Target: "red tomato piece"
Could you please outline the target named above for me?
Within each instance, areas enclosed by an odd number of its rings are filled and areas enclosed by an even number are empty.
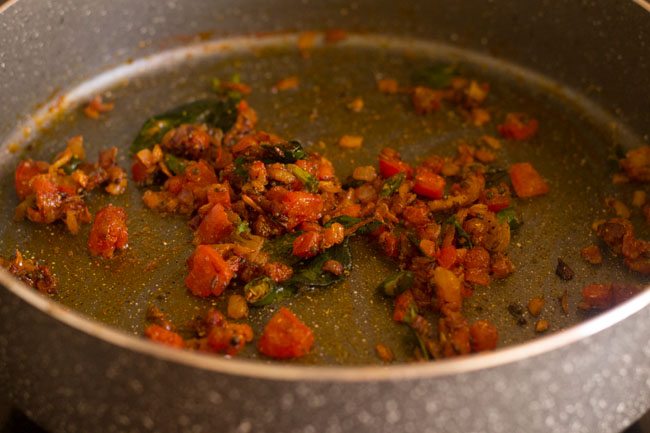
[[[511,197],[509,188],[506,184],[502,183],[497,186],[488,188],[482,193],[481,202],[485,204],[491,212],[498,212],[509,207],[511,203]]]
[[[521,141],[529,139],[536,134],[539,124],[537,120],[532,118],[528,118],[524,113],[508,113],[503,124],[498,125],[497,129],[500,135],[505,138]]]
[[[200,244],[215,244],[220,242],[230,235],[233,230],[233,225],[228,218],[228,216],[221,204],[216,204],[211,209],[204,217],[196,232],[196,238]]]
[[[134,181],[139,183],[144,182],[147,178],[148,173],[147,172],[147,167],[139,161],[135,161],[132,165],[131,170]]]
[[[529,162],[512,164],[509,170],[509,173],[513,187],[518,197],[527,198],[543,195],[549,192],[549,186],[545,181]]]
[[[294,240],[292,254],[298,257],[305,258],[309,258],[314,256],[318,254],[320,249],[321,238],[322,238],[321,234],[315,231],[309,231],[300,235]]]
[[[166,345],[172,347],[181,348],[185,348],[185,343],[182,337],[178,334],[172,331],[168,330],[161,326],[156,324],[152,324],[145,329],[145,336],[151,340],[158,343]]]
[[[258,348],[264,355],[274,358],[281,359],[300,357],[306,355],[310,350],[314,342],[314,336],[312,330],[295,316],[289,309],[282,307],[273,316],[267,324],[259,341]]]
[[[415,302],[415,298],[410,290],[407,290],[402,293],[395,299],[393,315],[393,320],[397,322],[411,323],[417,313],[417,306]]]
[[[591,308],[596,309],[607,309],[613,305],[613,293],[611,284],[593,284],[585,286],[582,290],[582,297],[585,304]]]
[[[209,204],[219,204],[226,209],[231,209],[231,204],[230,195],[228,191],[224,189],[225,190],[210,190],[207,194]]]
[[[113,257],[115,250],[120,250],[126,248],[128,241],[128,233],[126,221],[127,216],[124,208],[109,205],[97,212],[88,240],[88,246],[92,255],[99,255],[108,259]]]
[[[302,191],[289,191],[281,187],[275,187],[268,191],[266,196],[271,202],[274,213],[278,215],[284,216],[286,220],[285,224],[287,229],[291,230],[301,223],[309,221],[317,221],[322,215],[324,204],[321,196]]]
[[[498,333],[497,329],[493,324],[486,320],[479,320],[471,325],[469,332],[470,332],[470,336],[472,351],[477,352],[492,350],[496,349],[498,341]]]
[[[408,174],[406,175],[410,177],[412,173],[412,169],[410,165],[400,160],[392,159],[387,159],[379,158],[379,167],[380,173],[383,178],[388,178],[394,175],[402,172]]]
[[[220,253],[213,248],[207,245],[199,245],[188,261],[190,271],[185,280],[186,287],[195,295],[205,297],[212,295],[217,296],[221,294],[230,282],[234,275],[228,264],[223,258]]]
[[[253,340],[253,329],[247,324],[226,323],[221,326],[217,326],[211,329],[207,338],[207,343],[211,349],[219,353],[226,353],[227,355],[234,356],[249,342]]]
[[[15,188],[18,196],[22,201],[33,192],[30,182],[32,178],[39,174],[44,173],[46,170],[41,169],[38,162],[31,160],[22,160],[16,169],[15,176]]]
[[[413,191],[417,194],[432,199],[439,199],[443,197],[445,183],[445,179],[441,176],[425,168],[419,167],[421,168],[416,169],[415,180]]]
[[[437,258],[438,265],[444,268],[449,269],[456,263],[457,257],[457,253],[456,249],[453,245],[449,245],[441,248],[438,253]]]

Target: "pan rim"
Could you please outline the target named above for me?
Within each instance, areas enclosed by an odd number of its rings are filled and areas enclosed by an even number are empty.
[[[371,382],[410,379],[430,379],[486,370],[513,363],[561,349],[610,328],[650,306],[650,286],[633,298],[611,309],[570,327],[533,340],[484,353],[426,363],[409,363],[387,366],[374,365],[352,366],[309,366],[262,362],[255,360],[223,357],[167,347],[101,323],[66,307],[59,303],[42,295],[15,278],[5,270],[0,267],[0,285],[30,306],[75,330],[118,347],[175,364],[212,372],[249,378],[280,381],[325,382]]]
[[[376,365],[350,366],[311,366],[262,362],[258,360],[232,358],[228,359],[224,357],[170,348],[147,340],[119,329],[101,323],[40,294],[0,268],[0,289],[6,290],[30,306],[74,330],[117,347],[174,364],[222,374],[265,380],[285,381],[358,383],[407,379],[426,379],[441,378],[495,368],[543,355],[579,342],[614,326],[650,307],[650,286],[646,286],[643,292],[618,306],[565,329],[523,343],[505,347],[489,353],[483,353],[452,359],[446,359],[428,363],[404,364],[386,366]],[[16,4],[19,0],[9,0],[0,7],[0,14]],[[631,0],[640,7],[650,11],[650,4],[645,0]]]

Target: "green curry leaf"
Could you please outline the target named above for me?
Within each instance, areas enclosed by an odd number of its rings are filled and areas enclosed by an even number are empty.
[[[222,98],[218,99],[207,99],[199,100],[179,106],[167,112],[152,117],[145,122],[130,147],[131,154],[135,154],[143,149],[150,148],[159,143],[168,131],[183,124],[205,124],[211,127],[218,128],[225,132],[231,129],[235,122],[237,117],[236,100],[229,98]]]

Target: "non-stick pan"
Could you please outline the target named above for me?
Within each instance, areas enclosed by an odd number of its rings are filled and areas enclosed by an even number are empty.
[[[488,5],[415,4],[398,9],[371,3],[313,5],[200,3],[134,4],[57,3],[56,7],[22,0],[2,11],[2,47],[15,47],[1,53],[2,89],[9,102],[0,108],[6,153],[0,161],[0,197],[3,201],[0,253],[8,256],[16,248],[50,262],[63,284],[53,303],[2,275],[0,356],[4,381],[15,401],[43,425],[62,431],[240,431],[617,431],[649,408],[648,292],[594,319],[576,309],[581,286],[594,282],[624,281],[647,285],[647,280],[626,270],[618,257],[609,257],[601,268],[589,266],[579,256],[579,248],[596,241],[588,227],[602,213],[604,197],[633,191],[612,185],[610,156],[614,147],[633,148],[648,140],[647,58],[647,13],[632,3],[611,5],[605,10],[559,2],[551,12],[506,2]],[[13,222],[12,170],[21,154],[48,160],[72,135],[83,134],[91,154],[113,144],[124,150],[121,165],[128,166],[127,147],[143,121],[151,115],[210,93],[211,78],[238,75],[255,89],[248,101],[259,111],[261,128],[300,140],[333,160],[341,177],[355,165],[373,163],[379,148],[396,147],[409,162],[431,153],[451,154],[460,140],[471,140],[490,130],[468,128],[463,118],[447,112],[425,118],[412,113],[407,96],[388,97],[376,91],[376,78],[391,77],[407,83],[414,71],[441,62],[456,65],[464,74],[491,83],[491,105],[497,118],[509,111],[530,111],[541,121],[540,135],[529,144],[505,144],[501,163],[531,160],[553,188],[548,198],[518,203],[525,223],[513,239],[510,254],[518,269],[507,281],[477,290],[466,306],[468,318],[490,318],[500,329],[502,348],[495,353],[426,364],[407,364],[414,343],[407,330],[390,322],[390,304],[374,291],[393,265],[377,257],[369,243],[354,242],[355,267],[346,283],[325,290],[305,292],[285,302],[306,322],[317,324],[315,351],[299,362],[316,366],[270,364],[263,360],[234,360],[168,350],[140,340],[148,306],[157,305],[179,324],[187,322],[212,302],[193,298],[183,289],[184,263],[191,250],[191,233],[184,219],[158,215],[142,207],[139,189],[132,184],[125,195],[113,201],[128,208],[131,240],[128,252],[109,262],[89,257],[85,248],[87,229],[74,238],[63,229]],[[533,296],[543,296],[553,335],[536,339],[532,320],[522,325],[508,313],[508,305],[524,304]],[[307,56],[296,48],[300,30],[346,28],[350,36],[337,44],[316,43]],[[99,92],[116,102],[116,110],[100,122],[84,118],[77,107]],[[380,367],[372,348],[381,341],[396,350],[397,365]],[[365,136],[363,149],[343,152],[334,145],[340,135],[352,133]],[[273,83],[292,74],[301,78],[299,90],[274,94]],[[553,274],[558,257],[570,263],[577,276],[566,283]],[[29,16],[43,24],[26,29],[21,51],[13,40]],[[353,117],[345,107],[348,100],[362,96],[367,109]],[[259,331],[274,309],[254,310],[252,324]],[[569,315],[563,311],[558,300],[566,290],[569,297]],[[91,202],[93,212],[109,200],[98,194]],[[252,349],[244,357],[258,357]]]

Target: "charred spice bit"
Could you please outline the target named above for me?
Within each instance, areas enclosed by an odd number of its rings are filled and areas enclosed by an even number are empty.
[[[560,258],[558,258],[555,272],[557,276],[566,281],[573,279],[575,275],[574,271],[569,267],[567,263]]]
[[[525,326],[528,322],[524,316],[525,310],[523,306],[517,303],[513,303],[508,305],[507,309],[511,316],[516,319],[517,325],[521,326]]]

